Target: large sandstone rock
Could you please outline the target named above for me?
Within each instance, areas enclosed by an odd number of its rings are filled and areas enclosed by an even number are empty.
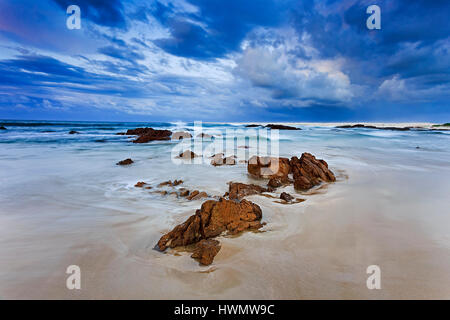
[[[201,240],[215,237],[224,232],[232,234],[236,234],[249,229],[258,229],[263,226],[260,221],[262,217],[262,212],[259,206],[249,201],[245,200],[238,202],[221,198],[219,201],[209,200],[203,203],[200,209],[183,223],[177,226],[171,231],[160,238],[157,245],[162,252],[168,247],[173,248],[179,246],[185,246],[197,242]]]
[[[332,182],[336,180],[333,172],[328,169],[328,164],[323,160],[317,159],[311,154],[307,153],[303,153],[300,159],[296,157],[292,157],[290,161],[291,171],[292,169],[294,180],[294,188],[298,190],[305,190],[317,185],[322,181],[327,182]]]
[[[152,128],[146,127],[148,128],[141,128],[131,129],[127,130],[126,135],[135,135],[139,136],[138,138],[133,141],[133,143],[146,143],[151,141],[160,140],[169,140],[171,135],[172,135],[172,132],[168,130],[156,130]]]
[[[264,157],[252,156],[249,160],[247,167],[248,173],[253,176],[259,178],[266,178],[279,177],[286,180],[290,170],[290,164],[288,158]]]
[[[214,258],[220,250],[221,248],[220,242],[216,240],[212,239],[204,239],[197,243],[193,253],[191,257],[197,260],[203,265],[210,265],[213,261]]]
[[[254,184],[250,184],[238,183],[230,182],[229,185],[228,197],[232,200],[239,200],[246,196],[263,193],[264,192],[269,192],[270,190]]]

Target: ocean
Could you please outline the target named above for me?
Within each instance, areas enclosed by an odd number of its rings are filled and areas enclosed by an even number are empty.
[[[228,181],[264,184],[247,176],[246,164],[240,161],[234,166],[211,167],[208,157],[214,153],[209,147],[213,141],[156,141],[144,144],[131,143],[133,137],[116,134],[139,126],[197,133],[195,124],[186,122],[162,123],[19,121],[0,121],[8,129],[0,131],[0,298],[246,298],[250,299],[353,298],[450,298],[450,214],[450,131],[413,130],[397,131],[360,128],[341,129],[325,124],[299,124],[300,131],[279,131],[278,135],[265,138],[284,157],[300,156],[305,151],[327,161],[337,178],[335,183],[324,185],[307,192],[298,193],[290,186],[277,190],[275,196],[284,191],[305,199],[302,203],[287,205],[277,203],[273,199],[255,195],[247,198],[261,206],[266,227],[259,233],[245,233],[238,237],[221,237],[222,248],[211,267],[202,267],[185,252],[173,249],[165,254],[153,249],[160,236],[194,213],[204,200],[191,201],[133,186],[140,180],[155,188],[162,181],[181,179],[185,188],[207,192],[210,196],[221,196],[228,190]],[[238,152],[240,134],[248,136],[248,141],[258,140],[257,131],[235,123],[226,124],[202,123],[203,131],[225,141],[238,141],[230,152]],[[373,264],[381,266],[384,288],[376,292],[366,289],[366,267]],[[198,163],[175,162],[173,155],[186,148],[209,150]],[[72,291],[65,287],[68,265],[79,265],[82,273],[82,290]],[[133,159],[133,165],[118,167],[117,162],[127,158]],[[242,154],[246,159],[256,152],[251,146]]]

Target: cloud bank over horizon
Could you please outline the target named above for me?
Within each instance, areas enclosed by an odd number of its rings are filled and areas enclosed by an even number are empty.
[[[5,0],[0,5],[0,118],[19,119],[162,121],[188,120],[227,121],[450,121],[450,26],[447,15],[450,10],[449,1],[387,1],[325,0],[321,1],[265,0],[180,0],[128,1],[48,0],[39,2],[28,0]],[[366,7],[376,3],[381,9],[381,30],[367,30],[366,25]],[[81,30],[70,30],[66,27],[67,7],[74,4],[81,8]]]

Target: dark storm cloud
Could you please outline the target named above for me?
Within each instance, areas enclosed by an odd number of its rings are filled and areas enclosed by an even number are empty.
[[[169,28],[171,37],[154,41],[157,45],[169,53],[179,56],[201,59],[209,59],[221,57],[230,52],[237,50],[241,42],[249,31],[256,26],[270,27],[282,24],[288,8],[287,5],[290,1],[254,0],[243,1],[237,0],[193,0],[189,2],[199,8],[199,12],[186,14],[177,13],[171,5],[166,6],[157,1],[153,14],[160,22]]]

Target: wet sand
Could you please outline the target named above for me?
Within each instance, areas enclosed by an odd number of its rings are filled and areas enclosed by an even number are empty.
[[[307,201],[289,206],[273,203],[274,199],[258,196],[247,197],[262,206],[264,219],[268,224],[261,233],[246,233],[238,237],[221,237],[222,248],[211,267],[200,267],[187,253],[171,250],[166,255],[152,249],[159,237],[165,230],[155,230],[151,216],[102,208],[72,206],[77,218],[70,222],[59,220],[68,218],[49,216],[47,222],[54,224],[52,236],[47,229],[44,235],[28,221],[26,225],[8,225],[8,221],[2,221],[2,237],[8,239],[8,232],[23,232],[21,243],[39,238],[39,243],[29,248],[9,243],[8,249],[2,246],[2,256],[8,263],[2,267],[1,298],[29,298],[91,298],[122,299],[126,298],[165,299],[358,299],[450,298],[450,258],[448,228],[450,217],[440,209],[448,203],[446,192],[450,187],[448,181],[430,179],[426,173],[416,172],[415,177],[402,171],[376,172],[354,170],[346,173],[352,178],[341,177],[337,183],[331,184],[314,194],[304,196]],[[80,265],[82,272],[82,290],[69,291],[65,287],[65,268],[71,264]],[[373,264],[380,266],[382,274],[382,290],[368,290],[366,286],[366,267]],[[174,218],[180,223],[193,211],[187,210]],[[280,191],[293,192],[292,187],[287,187]],[[13,259],[17,254],[28,259]],[[5,280],[4,272],[8,272],[9,281]],[[410,188],[420,183],[421,188]]]

